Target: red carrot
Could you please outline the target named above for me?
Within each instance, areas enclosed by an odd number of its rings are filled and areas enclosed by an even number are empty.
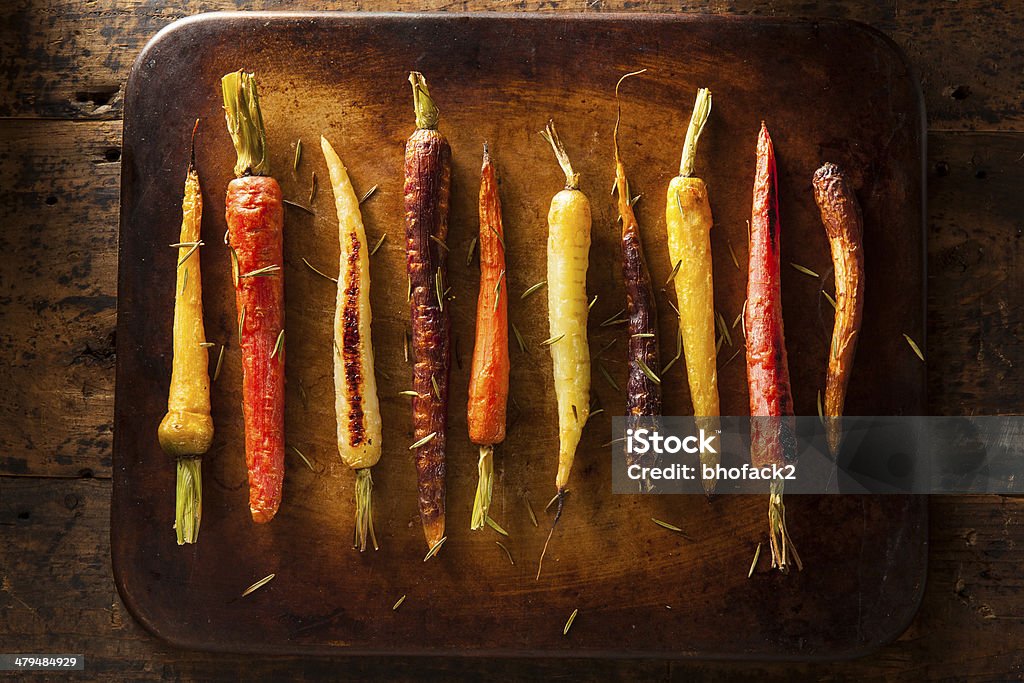
[[[747,299],[744,319],[751,422],[751,463],[755,467],[792,464],[795,459],[795,421],[782,318],[780,271],[780,228],[776,164],[772,142],[763,121],[758,142],[750,233]],[[772,566],[788,572],[790,552],[799,569],[802,564],[786,530],[783,500],[783,479],[774,479],[771,485],[769,516]]]
[[[509,373],[507,306],[507,280],[505,267],[504,236],[500,201],[494,169],[485,143],[479,197],[479,239],[481,275],[477,306],[476,335],[473,357],[467,412],[469,435],[472,442],[480,446],[479,479],[471,523],[471,529],[480,529],[486,524],[491,498],[493,479],[493,445],[502,442],[505,437]]]
[[[254,75],[240,71],[223,76],[222,83],[226,120],[236,151],[235,179],[229,183],[226,198],[226,216],[234,279],[243,374],[243,416],[245,432],[245,449],[250,491],[250,509],[254,522],[265,523],[272,519],[280,506],[284,471],[284,344],[283,221],[283,207],[281,191],[277,181],[268,176],[265,135]]]
[[[418,478],[420,516],[428,546],[433,550],[445,537],[445,458],[450,359],[450,315],[445,302],[447,295],[446,275],[448,215],[451,172],[451,150],[446,138],[437,131],[438,110],[430,97],[422,74],[413,71],[410,75],[413,91],[417,130],[408,138],[405,155],[405,184],[404,188],[407,262],[410,296],[412,340],[414,359],[413,397],[414,449]]]

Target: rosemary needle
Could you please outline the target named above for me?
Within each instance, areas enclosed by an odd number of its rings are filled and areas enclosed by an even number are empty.
[[[573,624],[578,614],[578,608],[573,610],[566,623],[563,630],[563,636],[567,635]]]
[[[412,444],[409,448],[409,450],[414,450],[428,443],[436,437],[437,432],[436,431],[429,434]]]
[[[262,587],[268,583],[275,578],[276,574],[272,573],[256,582],[250,586],[243,592],[241,597],[245,597],[249,595]]]
[[[359,200],[360,205],[368,200],[378,189],[378,185],[375,184],[368,190],[364,194]]]
[[[504,551],[508,558],[512,566],[516,565],[515,564],[514,560],[508,548],[499,541],[495,541],[496,545]]]
[[[435,556],[439,551],[441,547],[447,540],[447,536],[444,536],[436,543],[430,549],[424,558],[424,562]]]

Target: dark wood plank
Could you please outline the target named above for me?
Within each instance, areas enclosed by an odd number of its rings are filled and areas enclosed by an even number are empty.
[[[1009,134],[930,135],[928,183],[929,201],[929,367],[936,370],[930,373],[929,389],[932,413],[949,415],[1019,413],[1024,379],[1017,369],[1024,361],[1021,341],[1024,337],[1024,271],[1021,267],[1021,255],[1024,248],[1024,200],[1019,189],[1024,186],[1024,136]]]
[[[853,661],[804,665],[752,663],[572,659],[564,660],[370,657],[310,658],[220,655],[178,650],[156,640],[133,620],[118,597],[110,572],[109,519],[110,481],[72,480],[0,477],[0,530],[6,541],[0,545],[0,641],[7,652],[83,651],[90,677],[103,680],[237,680],[242,677],[345,680],[387,675],[389,680],[447,680],[488,676],[503,680],[692,680],[785,682],[795,680],[905,681],[972,680],[1008,680],[1024,666],[1019,644],[1024,638],[1024,601],[1019,567],[1024,565],[1024,527],[1021,523],[1022,501],[994,496],[958,497],[943,496],[931,499],[930,575],[922,608],[909,631],[896,642],[867,657]]]
[[[955,3],[914,0],[886,3],[864,0],[808,3],[804,0],[756,0],[740,4],[721,1],[621,0],[521,0],[513,5],[497,0],[322,0],[304,4],[305,9],[400,11],[439,10],[593,11],[698,12],[846,18],[868,23],[890,35],[906,51],[921,77],[931,124],[944,129],[985,129],[1022,130],[1024,119],[1016,94],[1021,90],[1018,38],[1024,8],[1014,1],[965,0]],[[5,4],[0,13],[13,29],[0,35],[0,67],[8,85],[0,90],[0,116],[113,119],[121,116],[123,84],[131,63],[147,40],[173,20],[199,12],[240,9],[282,9],[274,0],[197,0],[169,7],[138,0],[69,0],[56,7],[37,0]]]
[[[0,473],[20,475],[109,476],[113,395],[114,327],[116,320],[116,231],[119,191],[121,132],[119,122],[88,123],[82,126],[60,122],[20,121],[0,125],[0,298],[0,344],[10,351],[0,369]]]

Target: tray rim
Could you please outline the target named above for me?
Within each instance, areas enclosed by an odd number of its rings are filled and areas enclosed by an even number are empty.
[[[596,12],[562,11],[533,12],[487,11],[464,12],[306,11],[272,11],[241,12],[219,11],[200,13],[173,21],[151,37],[134,60],[125,83],[125,107],[122,122],[122,139],[127,139],[135,84],[150,54],[171,36],[202,24],[227,19],[252,23],[313,20],[368,22],[465,21],[469,20],[601,23],[641,22],[654,24],[703,22],[740,23],[763,26],[826,25],[847,27],[882,45],[905,73],[918,116],[920,147],[920,220],[922,292],[921,296],[922,326],[920,346],[927,351],[927,114],[919,76],[900,45],[879,29],[857,20],[803,16],[786,17],[685,12]],[[118,595],[129,613],[149,634],[179,649],[228,654],[255,654],[269,656],[369,657],[390,656],[414,658],[446,656],[461,659],[587,658],[601,660],[691,660],[755,662],[826,662],[851,660],[871,655],[898,639],[914,622],[922,602],[929,575],[929,507],[926,496],[904,496],[920,508],[924,561],[911,606],[901,620],[891,620],[895,627],[875,642],[826,653],[768,655],[742,652],[648,651],[617,649],[590,650],[485,649],[459,650],[436,648],[402,649],[301,643],[291,648],[276,644],[249,647],[242,643],[220,644],[164,632],[127,590],[118,557],[122,549],[114,529],[121,512],[120,495],[127,483],[119,454],[117,429],[112,438],[112,476],[110,524],[111,568]],[[114,398],[114,418],[126,409],[117,386],[122,383],[124,335],[118,333],[116,343]],[[117,294],[122,290],[123,250],[119,247],[130,222],[119,199]],[[921,377],[921,403],[927,413],[929,404],[926,361]],[[128,185],[122,168],[119,189],[123,198]],[[122,328],[121,307],[118,302],[116,329]]]

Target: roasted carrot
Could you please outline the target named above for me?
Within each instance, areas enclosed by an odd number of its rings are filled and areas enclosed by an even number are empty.
[[[413,400],[414,451],[418,477],[419,510],[427,544],[433,550],[445,536],[445,457],[450,361],[450,319],[447,298],[446,274],[448,217],[451,174],[451,149],[446,139],[437,129],[439,112],[429,94],[425,78],[419,72],[411,72],[409,80],[412,85],[416,128],[406,143],[404,196],[406,237],[406,261],[409,280],[413,355],[414,359]]]
[[[356,505],[354,545],[364,552],[368,538],[378,550],[372,518],[372,478],[370,468],[378,462],[382,447],[382,426],[375,379],[371,327],[369,254],[359,204],[345,166],[326,138],[321,137],[321,148],[327,164],[334,195],[339,227],[340,257],[334,323],[334,375],[338,449],[343,462],[356,471]]]
[[[569,476],[583,429],[589,417],[590,395],[590,357],[587,339],[588,302],[586,284],[591,238],[591,211],[589,201],[579,187],[579,174],[574,172],[567,154],[559,138],[553,121],[549,121],[542,135],[551,146],[566,179],[565,187],[552,197],[548,215],[547,276],[549,337],[545,342],[551,352],[559,427],[559,451],[557,475],[555,480],[557,505],[552,531],[562,512]]]
[[[468,430],[471,441],[480,446],[478,466],[479,477],[470,529],[480,529],[485,526],[492,497],[493,479],[493,447],[505,439],[507,401],[509,385],[509,366],[506,268],[503,224],[495,170],[485,142],[483,157],[479,198],[479,215],[480,283],[477,306],[476,330],[467,411]]]
[[[243,374],[242,400],[250,510],[255,523],[265,523],[272,519],[280,506],[284,473],[284,409],[285,377],[283,249],[283,206],[280,185],[269,174],[264,127],[254,74],[238,71],[222,77],[222,88],[227,126],[236,150],[235,179],[229,183],[226,195],[226,217],[232,258]]]
[[[763,122],[758,141],[750,232],[747,299],[744,317],[747,367],[751,422],[751,463],[758,468],[791,464],[795,458],[795,420],[783,325],[780,274],[780,224],[776,165],[773,144]],[[769,519],[772,566],[788,572],[791,553],[799,569],[802,565],[786,529],[782,477],[772,480],[769,503]]]
[[[637,219],[633,210],[629,184],[619,150],[618,135],[621,110],[619,103],[619,89],[624,79],[643,72],[639,71],[622,76],[616,86],[617,113],[613,136],[618,211],[622,228],[620,245],[622,254],[622,273],[626,291],[628,326],[628,372],[626,392],[626,408],[628,416],[639,417],[659,416],[662,410],[659,347],[657,336],[657,311],[653,288],[642,246]],[[648,489],[651,482],[643,481],[642,485]]]
[[[826,163],[816,171],[813,177],[814,194],[830,244],[834,269],[836,311],[827,374],[824,409],[828,446],[833,456],[838,453],[842,435],[841,420],[863,315],[864,273],[862,214],[857,199],[844,174],[836,164]]]
[[[712,261],[710,234],[713,224],[707,186],[703,180],[694,176],[697,144],[711,111],[712,97],[708,88],[699,88],[686,135],[678,175],[669,182],[666,204],[666,229],[670,259],[674,274],[674,285],[689,388],[697,427],[714,434],[719,428],[720,407],[718,387]],[[709,452],[700,454],[702,464],[713,471],[719,462],[719,455]],[[703,478],[706,494],[714,493],[715,478]]]
[[[163,451],[177,458],[175,527],[178,545],[197,542],[201,519],[202,507],[201,457],[210,447],[214,431],[210,400],[210,382],[203,316],[200,259],[198,251],[201,244],[202,198],[199,177],[195,167],[194,141],[196,128],[194,128],[191,159],[186,177],[182,207],[183,217],[177,246],[177,270],[174,305],[172,370],[168,401],[168,411],[158,427],[158,439]]]

